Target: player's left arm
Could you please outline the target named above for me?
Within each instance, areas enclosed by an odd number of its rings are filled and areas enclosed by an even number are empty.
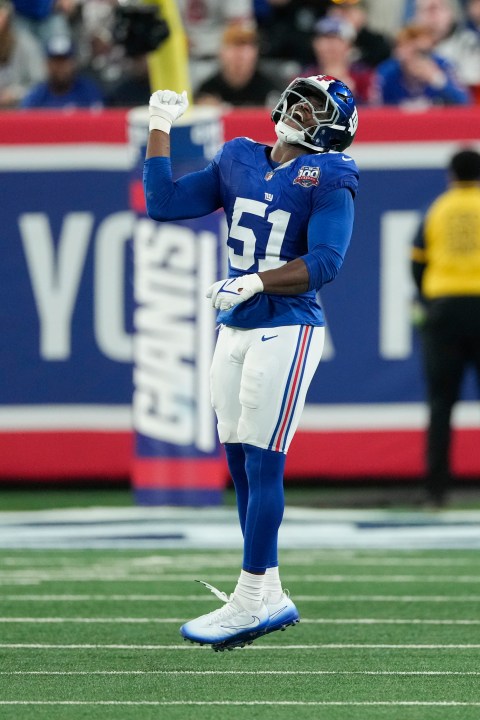
[[[264,285],[264,293],[294,295],[314,289],[318,290],[325,284],[334,279],[342,264],[349,244],[352,231],[354,214],[352,192],[347,188],[338,188],[325,194],[317,205],[308,225],[308,250],[307,254],[276,269],[258,273]]]
[[[338,273],[342,265],[349,246],[353,229],[354,217],[354,190],[347,186],[333,189],[322,195],[310,220],[308,228],[308,253],[302,258],[307,267],[309,275],[309,290],[318,290],[324,285],[332,281]]]
[[[313,289],[317,289],[334,278],[342,264],[351,236],[353,225],[353,196],[350,189],[341,187],[324,194],[318,203],[308,225],[308,253],[278,268],[254,274],[250,274],[214,283],[207,292],[207,297],[212,297],[212,305],[218,309],[225,310],[247,300],[257,293],[261,292],[285,295],[298,295]]]

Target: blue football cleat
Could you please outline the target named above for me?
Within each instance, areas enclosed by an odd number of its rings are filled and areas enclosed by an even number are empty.
[[[280,600],[276,604],[266,601],[267,609],[269,613],[269,619],[266,630],[263,634],[267,634],[279,630],[284,630],[289,626],[291,626],[300,622],[300,617],[297,609],[295,605],[288,595],[288,594],[284,592]]]
[[[260,610],[253,612],[247,611],[234,601],[232,595],[228,595],[206,582],[198,581],[210,590],[213,594],[225,603],[224,607],[195,619],[186,623],[180,628],[180,632],[184,639],[201,644],[210,644],[215,651],[231,650],[249,645],[256,639],[274,631],[281,630],[300,622],[300,617],[297,609],[287,591],[283,592],[279,601],[275,603],[269,603],[266,599]]]
[[[258,610],[252,611],[246,609],[239,605],[234,599],[227,601],[223,607],[185,623],[180,629],[180,633],[186,640],[203,645],[210,644],[216,650],[232,649],[252,643],[252,636],[257,637],[265,632],[269,619],[267,607],[263,603]]]

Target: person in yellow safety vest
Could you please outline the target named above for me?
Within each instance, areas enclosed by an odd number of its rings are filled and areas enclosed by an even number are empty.
[[[459,398],[463,379],[467,368],[474,367],[480,389],[480,154],[472,149],[463,149],[452,156],[449,165],[450,183],[448,189],[437,198],[429,208],[413,240],[412,255],[412,271],[414,280],[425,308],[424,319],[420,325],[429,410],[426,452],[426,489],[429,502],[436,506],[444,505],[451,483],[451,416],[453,407]]]

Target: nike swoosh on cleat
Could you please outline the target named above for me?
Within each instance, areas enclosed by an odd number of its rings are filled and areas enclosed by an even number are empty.
[[[274,338],[278,337],[278,335],[268,336],[262,335],[261,341],[262,340],[264,342]]]
[[[280,609],[276,611],[272,614],[270,615],[269,620],[271,620],[284,611],[287,607],[288,606],[285,606]]]
[[[243,625],[221,625],[220,627],[227,629],[241,629],[250,627],[256,625],[260,623],[260,618],[256,616],[252,616],[252,622],[247,623]]]

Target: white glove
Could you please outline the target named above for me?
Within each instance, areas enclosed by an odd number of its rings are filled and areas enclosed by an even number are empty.
[[[189,105],[186,90],[179,94],[170,90],[159,90],[151,95],[149,103],[149,111],[150,115],[149,130],[161,130],[170,134],[171,125],[185,112]]]
[[[206,293],[206,297],[211,298],[213,308],[221,310],[227,310],[249,299],[255,294],[263,291],[264,286],[262,281],[258,274],[249,274],[234,278],[226,279],[218,281],[209,287]]]

